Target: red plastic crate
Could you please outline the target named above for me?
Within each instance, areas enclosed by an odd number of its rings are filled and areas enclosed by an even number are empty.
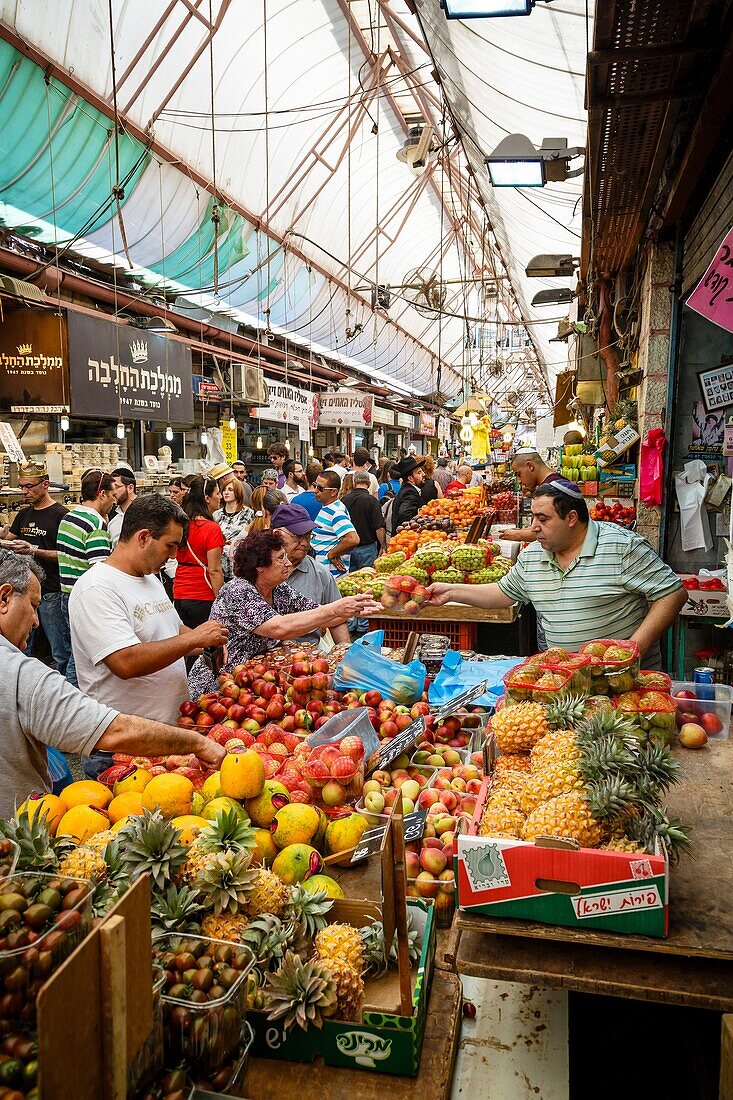
[[[384,630],[384,646],[391,648],[399,648],[405,645],[410,632],[446,635],[449,639],[451,648],[455,650],[474,650],[477,640],[478,624],[474,622],[442,621],[443,620],[421,622],[418,616],[414,618],[375,618],[369,620],[370,630]]]

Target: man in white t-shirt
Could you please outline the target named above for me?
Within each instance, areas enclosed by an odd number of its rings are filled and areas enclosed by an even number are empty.
[[[182,509],[171,500],[156,493],[137,498],[125,512],[119,543],[107,559],[87,571],[75,584],[69,602],[71,637],[80,689],[98,701],[124,711],[175,725],[180,703],[188,697],[185,657],[203,648],[225,645],[228,631],[216,621],[208,621],[192,631],[183,625],[156,574],[168,558],[173,557],[184,534],[187,519]]]

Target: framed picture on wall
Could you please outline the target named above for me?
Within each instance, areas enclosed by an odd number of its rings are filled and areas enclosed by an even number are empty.
[[[327,446],[327,433],[324,431],[316,431],[314,434],[314,445],[319,448],[323,448]]]
[[[733,403],[733,363],[699,373],[697,377],[699,381],[705,406],[708,411],[721,410]]]

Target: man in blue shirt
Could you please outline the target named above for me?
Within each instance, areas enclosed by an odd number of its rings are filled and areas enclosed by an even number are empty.
[[[298,494],[293,500],[293,502],[304,508],[308,513],[311,519],[315,520],[321,508],[322,504],[313,490],[318,476],[322,471],[322,466],[318,463],[309,463],[305,468],[305,476],[308,488],[307,490]]]

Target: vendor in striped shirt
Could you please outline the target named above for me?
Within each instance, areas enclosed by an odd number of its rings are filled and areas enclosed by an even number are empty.
[[[522,551],[514,567],[495,585],[432,584],[429,589],[430,602],[441,605],[451,601],[488,609],[510,607],[514,602],[533,603],[544,627],[546,645],[575,651],[584,643],[601,637],[635,641],[640,647],[643,669],[661,668],[660,638],[676,619],[687,597],[676,574],[662,561],[645,538],[618,525],[590,520],[586,501],[575,485],[561,480],[538,486],[532,497],[532,530],[537,540]]]
[[[111,475],[98,470],[86,471],[81,482],[81,503],[69,511],[61,520],[57,537],[58,563],[62,596],[62,609],[71,652],[68,605],[68,598],[76,581],[96,562],[106,559],[110,555],[111,545],[106,523],[106,518],[114,504]],[[77,687],[76,670],[72,652],[66,671],[66,679]]]
[[[341,477],[330,469],[318,474],[314,487],[314,491],[321,507],[317,515],[311,538],[311,547],[318,562],[328,568],[333,575],[338,577],[349,571],[350,558],[349,551],[358,546],[360,540],[344,504],[337,499],[341,484]]]

